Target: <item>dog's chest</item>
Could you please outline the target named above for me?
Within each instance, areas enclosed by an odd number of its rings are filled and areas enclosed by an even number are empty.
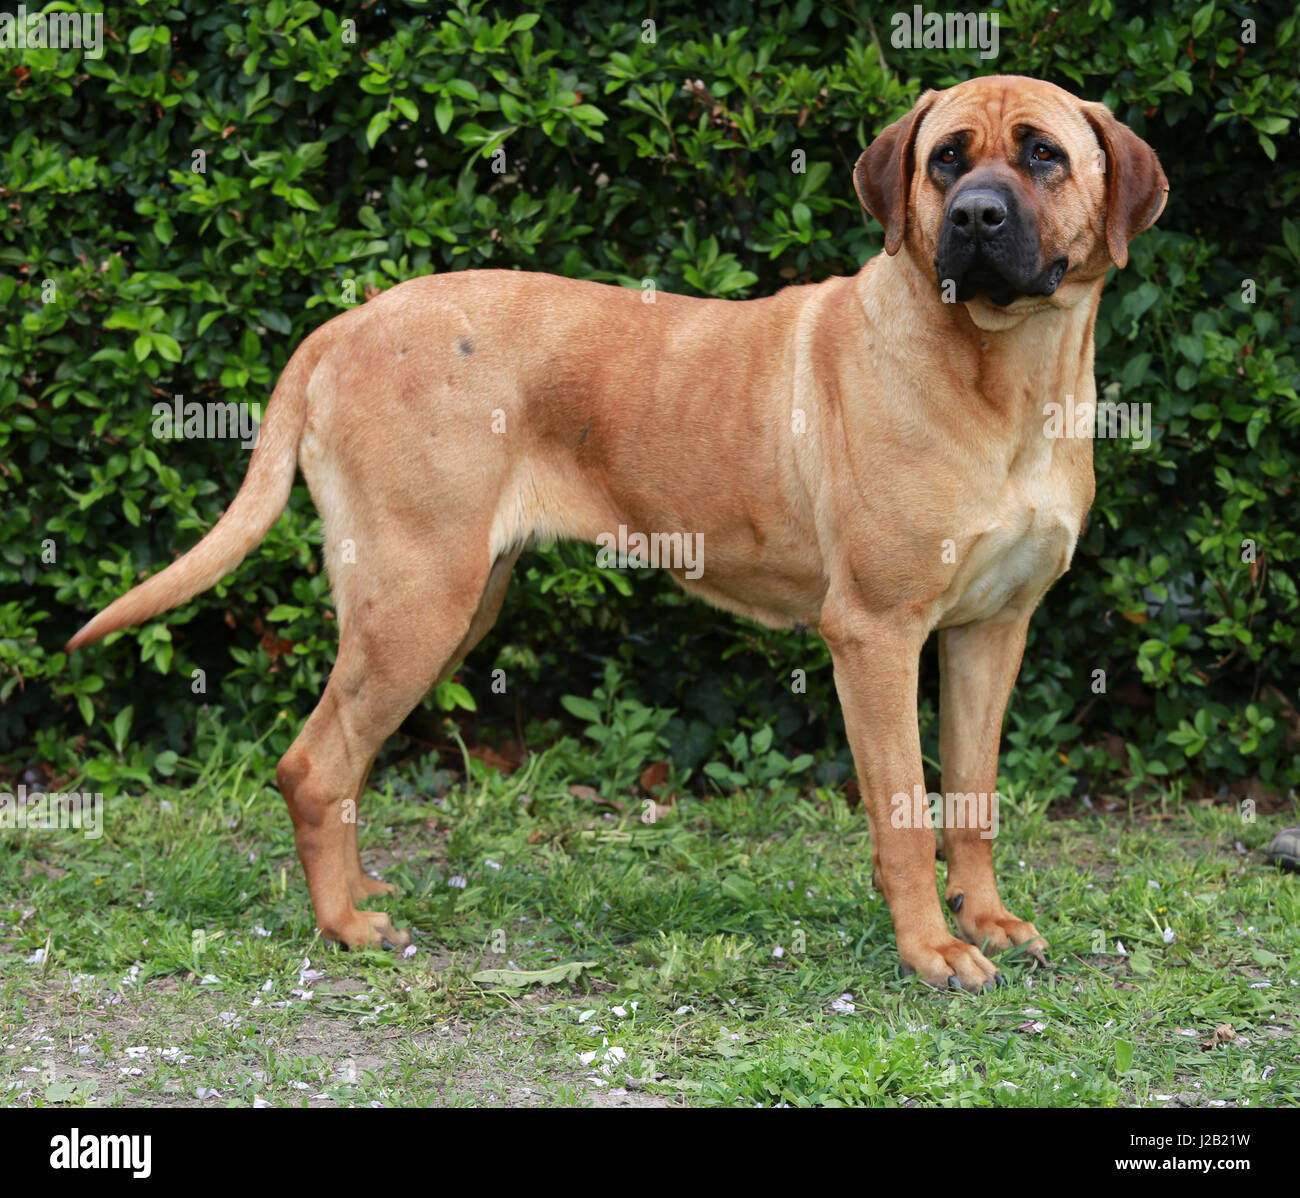
[[[1059,467],[1054,470],[1050,454],[1008,475],[1000,488],[991,488],[988,499],[971,512],[965,535],[953,542],[956,569],[941,601],[940,627],[988,619],[1008,607],[1029,611],[1053,581],[1067,570],[1084,513],[1068,477]]]

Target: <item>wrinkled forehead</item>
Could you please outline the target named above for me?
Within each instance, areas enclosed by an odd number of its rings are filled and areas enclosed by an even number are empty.
[[[1009,148],[1028,132],[1049,136],[1074,155],[1096,149],[1098,142],[1075,97],[1051,84],[1035,80],[985,78],[939,92],[924,119],[916,143],[917,157],[922,161],[937,144],[956,135],[974,152],[993,152],[1002,147]]]

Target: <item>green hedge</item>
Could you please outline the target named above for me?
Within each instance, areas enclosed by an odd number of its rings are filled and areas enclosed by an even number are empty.
[[[1153,407],[1157,429],[1151,447],[1097,443],[1098,500],[1072,569],[1039,611],[1008,725],[1007,774],[1051,794],[1101,783],[1117,764],[1133,786],[1189,772],[1197,786],[1254,774],[1278,787],[1297,783],[1297,614],[1297,222],[1297,21],[1293,5],[1014,1],[1000,7],[1000,54],[893,48],[890,4],[702,3],[646,7],[647,27],[623,5],[340,5],[284,0],[249,6],[145,0],[106,6],[103,56],[29,48],[5,54],[0,293],[7,317],[0,345],[0,741],[10,765],[87,763],[91,773],[168,771],[192,744],[200,706],[215,705],[226,727],[281,749],[321,690],[335,648],[315,515],[302,485],[265,543],[226,583],[159,621],[67,660],[58,648],[84,618],[195,542],[237,491],[248,456],[233,440],[162,441],[152,434],[153,404],[171,397],[261,403],[299,339],[363,292],[427,272],[504,266],[737,299],[853,271],[880,248],[880,229],[857,208],[849,173],[860,148],[919,94],[988,70],[1045,77],[1110,106],[1159,151],[1172,187],[1168,209],[1108,286],[1097,328],[1099,390]],[[698,767],[740,728],[774,723],[778,736],[817,754],[823,779],[848,769],[825,653],[813,637],[769,633],[684,600],[665,578],[598,572],[586,547],[545,547],[522,561],[497,630],[438,699],[510,725],[558,711],[561,693],[589,694],[610,654],[643,698],[677,710],[668,731],[677,763]],[[503,701],[485,683],[497,663],[514,683]],[[791,669],[809,670],[808,695],[790,694]],[[935,705],[927,699],[922,719],[932,749]],[[1093,670],[1107,670],[1107,693],[1092,694]]]

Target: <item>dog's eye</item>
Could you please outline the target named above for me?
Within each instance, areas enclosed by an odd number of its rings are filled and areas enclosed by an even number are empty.
[[[1031,156],[1035,160],[1041,162],[1049,162],[1054,160],[1056,156],[1054,151],[1050,147],[1043,143],[1039,143],[1034,146]]]
[[[952,164],[956,162],[958,158],[957,150],[952,147],[946,147],[940,151],[937,157],[937,161],[943,164]]]

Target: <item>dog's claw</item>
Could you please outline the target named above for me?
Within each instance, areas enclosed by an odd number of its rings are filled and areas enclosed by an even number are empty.
[[[1044,969],[1050,968],[1051,963],[1044,950],[1041,946],[1035,946],[1027,950],[1029,955]]]
[[[917,971],[906,964],[900,964],[899,968],[900,976],[903,977],[907,977],[912,975]]]
[[[1008,985],[1006,978],[999,971],[995,973],[994,980],[994,985],[1000,987]]]
[[[900,973],[905,976],[915,971],[926,985],[940,991],[958,990],[979,996],[985,983],[994,977],[995,968],[977,949],[952,937],[940,940],[904,939],[899,943]]]
[[[961,910],[964,900],[964,892],[958,892],[946,900],[948,907],[954,914]]]

